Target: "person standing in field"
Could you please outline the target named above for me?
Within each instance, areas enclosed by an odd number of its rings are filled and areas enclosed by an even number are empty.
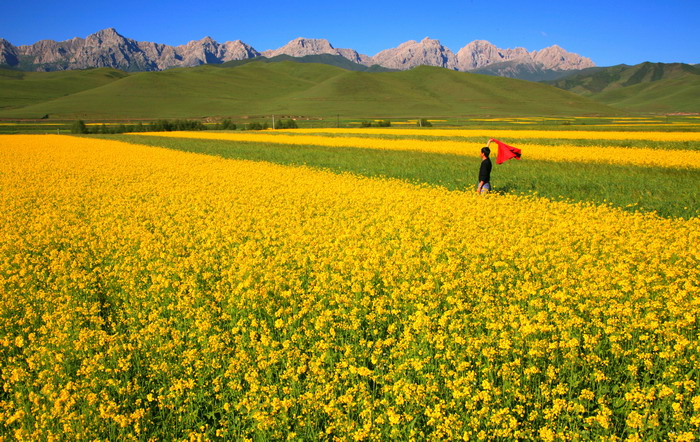
[[[492,168],[492,164],[489,158],[490,150],[488,146],[481,148],[481,156],[482,160],[479,172],[479,181],[477,191],[477,193],[485,195],[491,190],[490,179],[490,175]]]

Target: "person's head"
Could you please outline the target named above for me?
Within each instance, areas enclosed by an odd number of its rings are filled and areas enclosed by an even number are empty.
[[[488,158],[490,154],[490,150],[489,147],[485,147],[481,148],[481,153],[484,158]]]

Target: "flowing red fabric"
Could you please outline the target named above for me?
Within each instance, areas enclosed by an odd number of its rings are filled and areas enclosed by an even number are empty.
[[[498,145],[498,153],[496,163],[499,165],[508,160],[514,158],[519,160],[521,157],[521,150],[494,139],[490,140]]]

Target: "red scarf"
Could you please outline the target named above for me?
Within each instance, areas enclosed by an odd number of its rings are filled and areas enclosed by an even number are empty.
[[[497,157],[496,164],[501,164],[509,159],[514,158],[520,160],[521,158],[521,150],[494,139],[490,140],[498,145],[498,153]]]

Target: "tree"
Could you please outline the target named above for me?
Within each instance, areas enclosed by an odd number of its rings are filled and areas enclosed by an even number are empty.
[[[278,123],[277,128],[280,129],[291,129],[298,128],[298,126],[295,120],[291,119],[286,119],[288,120],[282,120]]]
[[[77,134],[87,134],[88,132],[87,126],[85,124],[82,120],[76,120],[73,124],[71,130],[72,133]]]
[[[230,119],[226,119],[222,121],[220,126],[222,130],[236,130],[236,126]]]

